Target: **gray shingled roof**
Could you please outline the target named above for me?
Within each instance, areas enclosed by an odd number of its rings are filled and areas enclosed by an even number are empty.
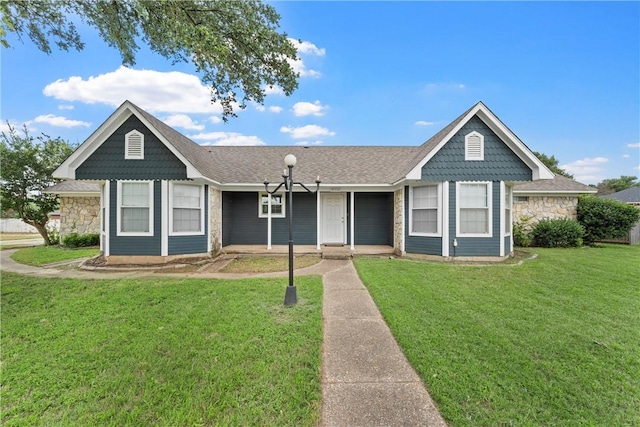
[[[560,193],[564,192],[571,193],[595,193],[596,189],[588,186],[566,177],[557,174],[553,179],[546,179],[536,180],[520,184],[514,185],[513,190],[515,193],[538,192],[542,193],[547,192],[552,193],[556,192]]]
[[[599,197],[621,201],[627,203],[640,203],[640,186],[634,186],[616,193],[605,195],[599,196]]]
[[[100,186],[94,183],[83,181],[68,180],[70,181],[63,181],[54,185],[43,190],[44,193],[54,194],[71,193],[93,193],[100,194]]]

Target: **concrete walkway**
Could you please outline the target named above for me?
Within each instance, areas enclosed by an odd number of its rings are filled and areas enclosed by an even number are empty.
[[[324,288],[323,299],[323,358],[321,384],[322,391],[321,426],[446,426],[419,377],[408,363],[350,260],[324,260],[314,266],[294,271],[296,276],[314,274],[322,275]],[[2,270],[47,277],[92,278],[102,278],[106,279],[151,276],[180,277],[180,273],[155,272],[151,270],[117,271],[88,271],[71,268],[62,269],[57,267],[48,268],[34,267],[16,263],[10,257],[13,250],[0,251],[0,266]],[[228,278],[255,277],[255,274],[188,273],[181,275],[196,278]],[[260,274],[261,277],[287,277],[287,272]]]

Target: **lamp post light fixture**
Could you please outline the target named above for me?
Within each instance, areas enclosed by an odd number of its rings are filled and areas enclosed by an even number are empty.
[[[297,292],[294,283],[293,268],[294,270],[293,253],[293,214],[292,201],[293,187],[295,184],[299,185],[308,192],[314,194],[318,192],[321,181],[318,176],[315,182],[317,186],[314,192],[301,183],[293,181],[293,168],[297,161],[296,157],[292,154],[287,154],[284,159],[285,166],[289,169],[285,169],[282,176],[283,180],[273,191],[268,191],[269,181],[264,180],[265,191],[270,195],[274,195],[283,185],[287,194],[288,211],[289,245],[288,251],[289,259],[289,282],[286,291],[284,305],[289,306],[297,304]]]

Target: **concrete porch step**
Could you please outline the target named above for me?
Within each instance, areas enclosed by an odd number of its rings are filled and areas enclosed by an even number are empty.
[[[322,246],[322,258],[324,259],[343,260],[347,260],[352,258],[351,249],[347,246]]]

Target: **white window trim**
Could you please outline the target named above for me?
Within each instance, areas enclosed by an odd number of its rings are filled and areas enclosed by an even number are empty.
[[[456,237],[483,237],[481,238],[493,237],[493,204],[492,200],[493,192],[493,183],[490,181],[464,181],[462,182],[456,182]],[[488,233],[461,233],[460,220],[460,187],[465,184],[483,184],[487,185],[488,222]]]
[[[413,192],[414,186],[409,187],[409,236],[436,237],[442,237],[442,184],[440,183],[436,184],[432,184],[417,186],[414,187],[429,186],[437,186],[437,206],[436,210],[437,224],[437,229],[436,233],[422,233],[413,231]]]
[[[502,195],[503,203],[509,203],[509,213],[511,218],[506,217],[506,206],[502,206],[502,209],[505,223],[502,226],[503,231],[505,236],[511,236],[513,227],[513,188],[504,183],[504,194]],[[511,225],[509,231],[505,230],[507,220]],[[509,200],[505,200],[505,195],[509,195]]]
[[[189,236],[204,235],[205,230],[204,223],[204,207],[205,203],[204,194],[204,185],[191,184],[180,182],[170,182],[169,189],[169,213],[168,217],[169,225],[169,236]],[[174,191],[174,185],[190,185],[199,188],[200,208],[200,231],[182,232],[175,232],[173,229]],[[189,209],[195,209],[194,207]]]
[[[476,131],[473,131],[466,135],[465,136],[465,161],[484,161],[484,136]],[[474,136],[479,137],[480,141],[480,157],[470,157],[468,147],[469,139]]]
[[[116,236],[154,236],[154,185],[154,181],[145,181],[125,180],[123,181],[117,181],[117,211],[116,213],[117,225]],[[149,232],[125,232],[121,231],[121,225],[122,193],[122,184],[131,182],[140,183],[147,183],[149,186]]]
[[[141,160],[144,159],[144,134],[136,130],[133,130],[125,134],[125,159]],[[130,144],[129,140],[132,135],[138,135],[140,138],[141,150],[139,156],[131,156],[129,152],[129,144]]]
[[[265,192],[258,192],[258,218],[286,218],[286,194],[279,192],[272,195]],[[277,196],[281,196],[282,203],[281,204],[282,208],[282,212],[279,214],[275,214],[271,212],[271,196]],[[262,212],[262,196],[268,196],[268,207],[269,205],[268,212],[266,214]]]

